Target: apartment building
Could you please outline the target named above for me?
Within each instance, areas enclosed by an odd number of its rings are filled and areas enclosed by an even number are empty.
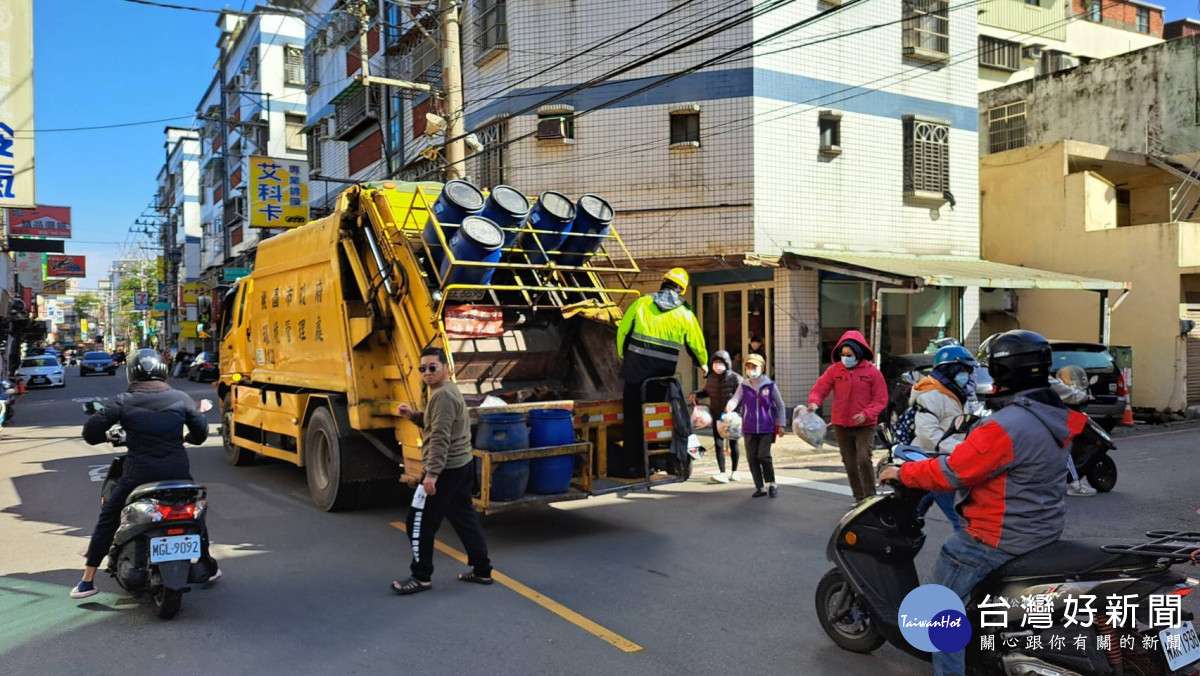
[[[1162,42],[1164,37],[1163,8],[1136,0],[988,0],[979,6],[979,29],[978,46],[979,88],[981,92],[1073,68],[1079,65],[1148,47]]]
[[[177,302],[179,286],[198,279],[202,271],[200,264],[200,251],[202,231],[200,196],[200,138],[196,129],[170,126],[164,128],[166,160],[159,173],[156,206],[161,219],[160,237],[165,265],[165,288],[161,296],[170,307],[164,320],[165,346],[177,346],[192,352],[196,346],[194,303],[190,308]]]
[[[250,157],[259,155],[303,164],[307,159],[307,138],[304,133],[307,99],[305,88],[305,17],[285,2],[258,6],[252,14],[229,11],[218,15],[218,55],[214,77],[197,106],[200,141],[199,177],[200,229],[198,280],[209,290],[205,295],[215,310],[204,315],[216,317],[223,291],[241,270],[251,268],[257,243],[277,230],[250,227],[249,205]],[[215,340],[200,336],[202,349],[215,349]]]
[[[977,63],[952,57],[975,50],[979,31],[975,12],[956,12],[944,1],[832,4],[815,0],[761,5],[700,0],[670,5],[634,1],[616,12],[602,0],[547,5],[526,0],[483,0],[465,5],[461,18],[466,128],[471,134],[463,173],[481,188],[509,184],[532,196],[551,189],[573,196],[596,193],[615,206],[617,228],[644,271],[639,283],[653,289],[666,269],[682,264],[692,272],[692,299],[711,349],[724,348],[739,359],[753,336],[762,339],[788,402],[797,401],[816,379],[842,331],[860,329],[885,356],[922,351],[935,339],[952,335],[971,345],[979,341],[979,286],[1087,285],[1100,282],[984,262],[979,251]],[[308,34],[310,161],[329,182],[326,195],[337,195],[346,179],[440,180],[442,135],[427,126],[427,114],[448,115],[440,96],[357,84],[359,28],[339,2],[321,0],[305,8],[325,21]],[[368,31],[369,71],[440,88],[439,20],[431,8],[383,0]]]

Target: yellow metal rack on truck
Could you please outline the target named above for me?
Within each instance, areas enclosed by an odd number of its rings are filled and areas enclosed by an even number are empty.
[[[614,228],[597,236],[601,244],[578,265],[558,265],[538,236],[548,234],[524,223],[498,264],[458,260],[446,239],[455,227],[437,223],[432,207],[443,187],[437,183],[369,183],[348,188],[337,198],[334,214],[260,242],[254,272],[238,281],[227,293],[222,322],[220,397],[225,452],[229,463],[243,466],[260,454],[305,467],[313,503],[326,510],[354,507],[395,492],[401,479],[415,482],[421,470],[421,430],[396,414],[401,401],[423,406],[423,384],[417,369],[421,350],[432,345],[446,349],[474,420],[482,413],[564,408],[573,412],[577,440],[571,445],[503,452],[475,451],[482,481],[476,508],[488,513],[523,504],[568,500],[680,481],[690,475],[690,459],[678,460],[664,446],[662,414],[651,415],[643,476],[615,477],[608,472],[608,450],[621,439],[621,386],[614,331],[621,314],[616,298],[636,296],[630,285],[639,269]],[[578,456],[569,491],[555,495],[529,495],[503,503],[490,497],[491,476],[498,463],[558,455]],[[489,284],[451,284],[456,270],[474,270],[481,266],[495,268]],[[422,234],[433,219],[436,241]],[[485,400],[505,406],[480,409]]]

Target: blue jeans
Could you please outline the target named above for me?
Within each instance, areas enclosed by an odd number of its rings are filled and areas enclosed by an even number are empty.
[[[969,602],[973,588],[990,573],[1012,559],[1012,555],[982,543],[962,530],[956,530],[946,541],[935,564],[930,583],[942,585],[957,593],[966,606]],[[932,657],[935,676],[960,676],[965,673],[965,650],[954,653],[935,652]]]
[[[924,517],[932,505],[935,502],[943,512],[955,531],[961,530],[963,526],[959,517],[954,508],[954,504],[956,493],[952,491],[948,492],[929,492],[923,497],[918,506],[917,511],[919,516]]]

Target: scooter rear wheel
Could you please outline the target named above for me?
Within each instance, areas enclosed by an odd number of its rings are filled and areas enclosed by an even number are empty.
[[[870,653],[882,646],[886,640],[874,627],[870,617],[840,570],[832,569],[821,578],[816,589],[816,613],[821,626],[833,641],[840,647],[848,651],[865,654]],[[846,608],[849,612],[841,612]]]
[[[1117,467],[1111,457],[1106,452],[1096,459],[1085,474],[1091,486],[1100,492],[1110,492],[1115,486],[1118,474]]]
[[[171,590],[160,586],[153,595],[157,617],[164,619],[171,619],[178,613],[181,608],[182,596],[182,590]]]

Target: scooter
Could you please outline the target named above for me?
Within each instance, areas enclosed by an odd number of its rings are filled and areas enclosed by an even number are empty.
[[[0,380],[0,427],[9,423],[15,414],[15,410],[18,397],[18,393],[13,384],[7,380]]]
[[[1063,539],[1013,559],[977,585],[965,609],[974,633],[966,648],[967,673],[1001,676],[1047,676],[1136,674],[1142,676],[1189,674],[1200,664],[1200,643],[1189,612],[1181,610],[1179,627],[1160,630],[1150,625],[1149,596],[1186,596],[1200,581],[1188,579],[1171,569],[1173,564],[1186,562],[1200,546],[1200,533],[1150,532],[1148,541],[1134,546],[1114,545],[1101,547]],[[887,643],[926,661],[931,655],[908,644],[900,627],[899,609],[907,594],[919,585],[914,559],[925,544],[924,521],[915,511],[924,491],[890,483],[891,491],[861,501],[841,519],[828,544],[827,555],[835,566],[822,577],[816,588],[816,612],[821,626],[839,648],[867,654]],[[984,608],[995,608],[996,599],[1016,600],[1047,594],[1054,599],[1050,629],[1025,627],[1023,608],[1018,604],[1000,610],[1006,620],[1001,627],[982,622]],[[1133,626],[1114,627],[1104,615],[1107,596],[1135,596],[1137,603]],[[1097,620],[1089,626],[1066,626],[1066,598],[1096,596]],[[896,446],[880,467],[927,459],[927,454],[913,446]],[[1101,651],[1096,637],[1107,634],[1110,649]],[[1161,641],[1161,648],[1146,649],[1146,636]],[[1068,637],[1062,642],[1051,640],[1054,636]],[[1078,649],[1077,636],[1087,648]]]
[[[149,594],[153,600],[157,616],[164,619],[173,618],[181,608],[182,594],[190,591],[189,583],[206,580],[215,572],[202,558],[202,539],[206,537],[205,514],[207,508],[206,487],[190,481],[173,480],[143,484],[131,492],[121,513],[121,519],[108,558],[107,572],[115,578],[120,586],[135,596]],[[113,459],[101,492],[106,501],[122,471],[125,456]],[[127,446],[127,435],[119,425],[108,431],[108,440],[115,447]],[[83,410],[90,415],[104,409],[103,404],[91,400],[83,405]]]

